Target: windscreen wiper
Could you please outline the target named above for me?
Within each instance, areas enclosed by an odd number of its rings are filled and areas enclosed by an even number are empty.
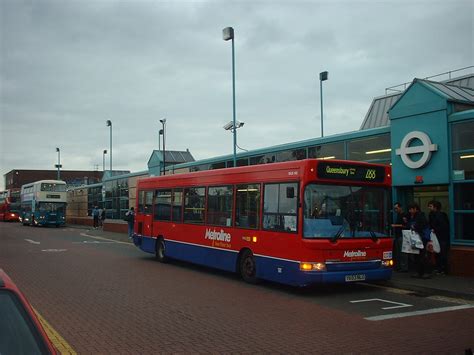
[[[339,238],[342,234],[345,228],[345,227],[343,224],[341,227],[332,238],[331,241],[333,243],[335,243]]]

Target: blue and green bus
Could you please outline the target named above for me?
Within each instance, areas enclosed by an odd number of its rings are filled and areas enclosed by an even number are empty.
[[[42,180],[27,184],[21,186],[21,209],[20,220],[24,225],[41,226],[47,226],[49,225],[58,227],[65,224],[66,204],[66,182],[58,180]]]

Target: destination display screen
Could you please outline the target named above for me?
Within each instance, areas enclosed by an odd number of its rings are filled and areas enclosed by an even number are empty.
[[[383,182],[385,177],[385,167],[370,167],[344,163],[320,162],[317,168],[317,176],[324,179],[339,180],[361,181],[366,182]]]

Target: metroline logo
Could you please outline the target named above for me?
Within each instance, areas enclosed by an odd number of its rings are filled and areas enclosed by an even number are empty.
[[[364,251],[357,250],[359,251],[344,251],[344,257],[364,257],[368,254]]]
[[[227,233],[223,230],[222,229],[219,231],[208,229],[206,229],[205,238],[211,240],[216,241],[231,242],[231,234],[229,233]]]

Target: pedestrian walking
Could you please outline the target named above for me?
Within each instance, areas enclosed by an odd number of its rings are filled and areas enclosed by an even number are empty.
[[[100,224],[102,228],[103,229],[106,217],[106,212],[105,208],[103,209],[101,209],[99,216],[100,220]]]
[[[93,228],[96,229],[98,228],[99,222],[99,211],[98,206],[94,206],[93,211],[92,209],[93,224]]]
[[[407,229],[407,214],[403,210],[402,206],[398,201],[394,205],[394,210],[396,214],[395,222],[392,227],[394,234],[393,253],[395,265],[395,271],[404,272],[408,272],[408,254],[402,252],[402,244],[403,240],[402,231],[403,229]]]
[[[128,235],[131,240],[133,234],[134,228],[134,224],[135,216],[134,207],[132,207],[126,212],[124,220],[125,219],[127,221],[128,225]]]
[[[423,249],[420,250],[420,253],[415,255],[415,261],[417,273],[413,274],[412,277],[423,278],[431,278],[431,253],[427,251],[426,246],[429,240],[429,227],[428,222],[424,213],[420,209],[418,204],[413,203],[408,206],[409,210],[408,221],[408,226],[419,235],[422,241],[423,245]]]
[[[433,200],[428,203],[428,207],[430,211],[428,218],[430,227],[432,231],[436,234],[438,241],[440,245],[440,253],[436,255],[436,272],[443,274],[448,271],[448,255],[450,246],[449,225],[449,220],[447,214],[441,210],[442,206],[440,202],[435,200]]]

